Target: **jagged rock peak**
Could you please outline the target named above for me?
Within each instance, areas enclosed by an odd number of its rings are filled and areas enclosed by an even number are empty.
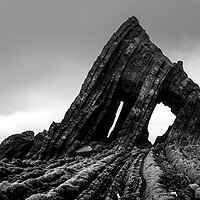
[[[150,39],[135,17],[127,19],[113,35],[105,46],[90,70],[81,88],[80,92],[60,123],[53,122],[48,130],[36,135],[33,140],[33,134],[28,132],[29,138],[26,143],[17,143],[17,152],[12,147],[12,142],[2,142],[0,149],[9,148],[8,152],[0,151],[0,199],[19,200],[23,199],[30,200],[66,199],[75,200],[111,200],[120,199],[153,200],[191,199],[199,198],[200,185],[199,166],[200,141],[199,137],[200,123],[200,88],[184,73],[183,62],[172,63]],[[158,138],[153,146],[148,139],[148,124],[155,107],[160,102],[170,107],[176,118],[174,122],[163,136]],[[111,133],[109,132],[122,101],[124,103],[115,126]]]

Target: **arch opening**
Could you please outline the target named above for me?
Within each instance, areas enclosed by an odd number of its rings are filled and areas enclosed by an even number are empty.
[[[153,112],[148,125],[149,139],[152,144],[154,143],[157,137],[157,136],[161,136],[166,133],[167,130],[170,125],[172,125],[175,119],[175,115],[171,112],[170,108],[166,106],[162,103],[158,104],[157,104]]]
[[[108,138],[109,138],[113,130],[115,129],[116,125],[117,122],[122,109],[124,102],[122,101],[120,101],[120,104],[115,115],[115,118],[113,123],[111,127],[108,132],[107,137]]]

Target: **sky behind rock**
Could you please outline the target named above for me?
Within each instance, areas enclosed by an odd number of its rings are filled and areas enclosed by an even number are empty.
[[[21,132],[27,130],[33,130],[37,133],[48,128],[52,121],[60,122],[69,106],[77,95],[80,89],[82,83],[93,63],[110,37],[127,18],[132,16],[136,16],[155,44],[162,49],[163,53],[173,61],[184,60],[184,69],[194,81],[200,84],[200,28],[199,24],[200,16],[200,0],[176,0],[172,1],[160,0],[100,0],[20,0],[15,1],[1,0],[0,5],[0,91],[0,138],[4,138],[11,134]],[[161,109],[158,113],[164,113],[162,120],[152,119],[157,126],[151,127],[153,133],[162,133],[163,124],[169,125],[173,119],[167,112]]]

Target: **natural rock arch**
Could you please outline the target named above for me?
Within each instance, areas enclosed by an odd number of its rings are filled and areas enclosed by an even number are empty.
[[[198,164],[200,117],[200,89],[187,75],[184,71],[182,62],[172,63],[167,57],[163,55],[161,50],[152,43],[148,36],[134,16],[125,22],[110,39],[95,62],[83,84],[80,92],[65,115],[61,123],[52,123],[48,131],[40,134],[26,155],[19,150],[15,157],[21,159],[9,161],[5,158],[0,162],[2,181],[0,185],[0,198],[5,199],[26,199],[30,200],[47,199],[92,199],[104,199],[108,200],[115,199],[175,199],[174,192],[181,199],[194,199],[194,192],[190,183],[200,184]],[[153,147],[148,140],[148,123],[156,104],[161,102],[170,107],[176,118],[173,124],[164,135],[157,140]],[[119,118],[114,130],[108,139],[108,132],[113,123],[120,101],[124,102]],[[4,158],[9,157],[3,154]]]
[[[153,112],[149,121],[148,125],[149,139],[153,145],[157,137],[159,137],[159,138],[165,134],[169,127],[173,124],[175,119],[175,115],[171,112],[171,109],[167,106],[166,106],[162,103],[158,103],[155,108]]]
[[[63,154],[69,153],[86,144],[92,140],[106,140],[107,133],[113,122],[115,113],[120,101],[125,102],[122,111],[121,121],[117,135],[113,135],[116,145],[126,147],[127,144],[134,146],[136,138],[143,137],[142,132],[146,133],[147,123],[156,104],[156,100],[160,90],[163,86],[163,81],[172,68],[172,64],[153,43],[151,43],[148,36],[139,24],[136,18],[133,17],[123,24],[111,38],[94,64],[82,86],[80,93],[70,107],[60,125],[54,131],[50,131],[46,138],[40,151],[38,154],[39,158],[44,158],[57,157]]]
[[[72,152],[94,140],[97,141],[106,140],[108,132],[113,122],[120,101],[125,102],[117,126],[118,128],[112,133],[110,138],[115,145],[121,148],[128,146],[134,146],[146,133],[149,120],[154,109],[157,103],[161,102],[170,107],[174,114],[178,116],[179,110],[185,106],[190,94],[194,91],[199,91],[198,86],[189,79],[183,70],[181,61],[172,65],[171,61],[162,54],[161,50],[151,43],[148,36],[139,24],[136,18],[132,17],[126,21],[110,39],[95,62],[82,86],[80,93],[70,107],[61,123],[54,126],[50,129],[45,137],[41,148],[37,155],[33,157],[43,159],[55,158]]]

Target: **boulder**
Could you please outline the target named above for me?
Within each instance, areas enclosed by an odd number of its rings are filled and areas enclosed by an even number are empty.
[[[77,155],[82,156],[86,156],[90,155],[93,151],[92,147],[90,146],[85,146],[79,149],[75,152],[76,154]]]
[[[197,190],[195,189],[199,188],[199,185],[195,183],[191,184],[189,184],[189,187],[193,190]]]
[[[98,144],[94,147],[94,151],[97,152],[101,152],[102,150],[102,145]]]
[[[34,140],[34,132],[32,131],[27,131],[20,134],[14,134],[5,139],[0,145],[0,159],[6,158],[10,159],[15,158],[23,158],[28,151],[29,151],[33,144]]]

